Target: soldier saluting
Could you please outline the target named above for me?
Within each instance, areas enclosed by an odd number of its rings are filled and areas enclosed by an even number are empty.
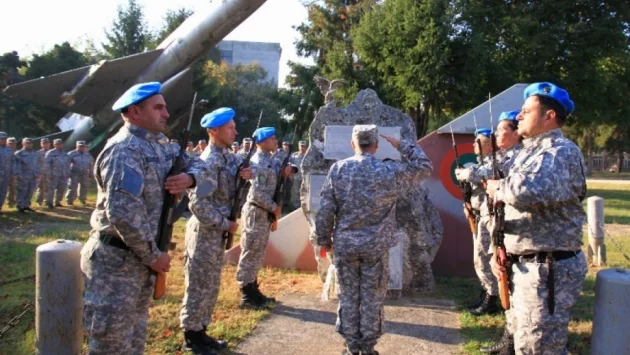
[[[395,213],[398,189],[410,183],[417,183],[432,172],[432,164],[421,148],[411,141],[399,141],[390,137],[383,136],[392,146],[401,152],[403,162],[388,161],[382,162],[373,157],[378,147],[378,128],[374,125],[356,125],[353,129],[351,145],[355,151],[355,156],[337,162],[331,167],[321,193],[320,208],[316,217],[316,229],[317,244],[328,252],[334,248],[334,261],[340,288],[337,330],[344,338],[347,347],[342,354],[378,355],[374,348],[382,332],[384,324],[383,302],[386,295],[389,276],[389,249],[397,243],[395,236],[397,229]]]
[[[562,134],[561,128],[567,117],[574,109],[574,104],[567,91],[550,82],[533,83],[524,90],[525,102],[519,115],[518,134],[523,137],[523,148],[515,158],[506,178],[499,180],[488,180],[487,192],[496,201],[502,201],[505,205],[505,236],[504,241],[508,262],[498,263],[495,256],[492,261],[493,270],[498,277],[506,271],[513,285],[510,299],[512,320],[515,325],[514,340],[515,352],[521,354],[565,354],[566,349],[570,311],[577,301],[582,288],[587,269],[585,257],[581,251],[582,239],[582,229],[585,213],[581,203],[586,193],[586,185],[583,156],[579,148]]]
[[[89,338],[89,354],[142,354],[144,349],[150,297],[154,286],[155,278],[151,272],[167,272],[170,267],[170,255],[159,250],[155,240],[165,193],[177,195],[203,181],[202,172],[206,171],[206,165],[197,159],[184,161],[184,173],[174,176],[167,177],[179,149],[178,144],[172,144],[163,133],[169,116],[164,98],[161,94],[161,84],[157,82],[134,85],[113,104],[113,111],[120,111],[125,124],[108,142],[96,160],[94,174],[98,189],[96,206],[91,218],[92,233],[82,250],[81,267],[85,281],[83,325]]]

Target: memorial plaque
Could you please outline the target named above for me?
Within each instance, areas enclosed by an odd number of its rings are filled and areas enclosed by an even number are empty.
[[[325,159],[341,160],[350,157],[354,155],[351,145],[352,132],[353,126],[335,126],[327,125],[324,129],[324,148],[323,155]],[[379,137],[379,147],[375,155],[376,158],[382,160],[387,158],[397,160],[401,160],[401,155],[392,145],[380,136],[380,134],[391,136],[399,140],[401,127],[378,127]]]
[[[319,209],[321,197],[320,194],[327,176],[325,175],[309,175],[309,186],[310,186],[309,190],[308,209],[311,213],[316,214]]]

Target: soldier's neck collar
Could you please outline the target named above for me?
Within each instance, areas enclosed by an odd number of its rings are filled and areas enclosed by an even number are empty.
[[[130,123],[126,122],[125,126],[129,131],[133,135],[141,139],[148,141],[159,141],[166,137],[162,134],[154,134],[148,130]]]
[[[523,146],[526,147],[531,147],[539,145],[543,140],[551,138],[558,138],[563,136],[562,132],[560,128],[557,128],[552,130],[544,132],[532,137],[523,140]]]
[[[222,154],[225,152],[225,148],[219,146],[214,143],[210,142],[208,146],[210,148],[211,152],[217,152]]]

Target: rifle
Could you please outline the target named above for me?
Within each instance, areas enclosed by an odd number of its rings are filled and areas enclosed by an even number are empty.
[[[464,200],[464,205],[466,212],[466,217],[468,221],[471,232],[474,236],[477,232],[477,227],[473,210],[471,202],[472,192],[472,185],[468,182],[458,182],[463,194]],[[450,126],[452,141],[453,148],[455,152],[455,157],[457,168],[464,168],[462,164],[460,163],[459,156],[451,124]]]
[[[508,266],[507,254],[504,243],[505,211],[505,205],[503,201],[499,201],[491,202],[489,196],[487,196],[489,207],[492,206],[491,215],[494,225],[491,237],[496,249],[496,254],[497,262],[502,266],[506,267],[506,273],[502,274],[498,281],[500,298],[502,307],[506,310],[510,309],[508,277],[507,278]],[[497,147],[492,115],[490,99],[489,98],[491,130],[492,158],[492,179],[500,179],[504,176],[498,168],[496,157],[496,153]]]
[[[293,141],[294,141],[297,129],[297,125],[296,124],[293,135],[289,145],[289,150],[284,158],[280,168],[276,186],[273,197],[273,200],[276,204],[277,208],[281,211],[284,203],[284,197],[288,177],[285,177],[283,174],[284,169],[288,166],[290,157],[291,157],[293,146]],[[269,218],[272,223],[271,228],[272,232],[276,230],[278,221],[274,213],[270,213]]]
[[[177,201],[178,197],[165,191],[164,194],[163,204],[157,232],[156,241],[158,249],[163,252],[168,252],[171,246],[171,240],[174,224],[180,217],[187,204],[188,198],[186,195],[178,205]],[[174,162],[167,176],[173,176],[178,175],[182,172],[186,158],[186,148],[189,140],[191,123],[194,113],[197,93],[195,93],[193,99],[192,107],[189,116],[189,120],[187,128],[182,130],[181,134],[182,138],[182,142],[179,153]],[[166,292],[166,273],[160,272],[156,274],[156,280],[153,295],[153,299],[160,299]]]
[[[252,156],[255,151],[256,145],[256,140],[255,135],[252,134],[252,145],[247,155],[243,161],[239,166],[236,173],[235,190],[235,197],[234,202],[230,211],[230,214],[227,219],[235,223],[240,217],[242,200],[246,197],[245,194],[249,182],[239,176],[241,170],[248,167]],[[231,249],[234,238],[234,234],[228,231],[223,231],[223,240],[225,240],[225,250]],[[261,109],[256,129],[259,128],[263,112]]]

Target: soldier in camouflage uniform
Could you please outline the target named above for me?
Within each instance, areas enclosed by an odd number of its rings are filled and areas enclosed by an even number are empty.
[[[7,146],[7,136],[6,132],[0,132],[0,214],[2,214],[2,210],[9,186],[12,175],[13,165],[13,150]]]
[[[212,349],[221,349],[227,345],[224,341],[213,339],[206,334],[206,330],[211,320],[211,316],[217,301],[221,280],[221,273],[224,262],[224,247],[223,232],[228,231],[235,234],[239,224],[228,219],[236,194],[236,182],[237,170],[243,159],[226,151],[237,135],[236,127],[233,118],[236,112],[229,108],[220,108],[202,117],[201,125],[208,131],[210,143],[207,149],[201,154],[200,159],[206,162],[211,171],[207,180],[210,189],[202,196],[191,191],[189,207],[193,215],[187,222],[185,258],[185,291],[179,324],[184,331],[184,348],[196,354],[210,354]],[[243,168],[240,173],[241,177],[247,179],[251,178],[251,168]]]
[[[231,146],[231,151],[233,154],[237,154],[240,148],[239,144],[237,143],[239,142],[233,142]]]
[[[337,330],[345,339],[346,347],[343,354],[378,354],[374,348],[383,331],[384,323],[384,313],[383,304],[386,294],[389,276],[389,249],[396,244],[395,235],[397,228],[395,212],[399,184],[417,183],[432,172],[432,164],[421,148],[412,141],[399,141],[393,138],[382,136],[402,153],[402,162],[390,161],[382,162],[374,158],[374,154],[378,148],[378,131],[376,125],[358,125],[353,128],[351,145],[356,152],[355,156],[336,162],[330,169],[322,190],[320,206],[316,219],[317,244],[329,252],[334,249],[334,259],[340,291]]]
[[[9,207],[14,207],[16,204],[16,178],[12,171],[9,180],[9,185],[8,194],[7,198]],[[17,141],[15,137],[9,137],[7,140],[7,145],[11,150],[12,156],[16,152],[17,148]],[[11,164],[13,167],[13,158]]]
[[[36,196],[36,200],[39,206],[42,206],[45,198],[47,194],[48,178],[45,166],[45,156],[47,152],[51,149],[51,144],[49,138],[41,138],[40,143],[41,149],[37,151],[40,167],[41,165],[41,177],[38,186]]]
[[[66,195],[66,201],[68,205],[73,205],[74,201],[77,197],[77,188],[78,190],[79,200],[85,207],[86,203],[87,193],[89,189],[89,185],[92,178],[92,175],[94,160],[92,156],[88,151],[88,147],[85,141],[77,141],[75,150],[68,153],[70,159],[71,165],[70,169],[71,173],[70,182],[70,186]]]
[[[278,145],[275,135],[275,129],[271,127],[263,127],[255,131],[254,135],[257,148],[250,161],[254,175],[250,180],[251,184],[243,210],[241,219],[244,223],[240,241],[241,252],[239,260],[236,278],[242,293],[241,308],[252,308],[257,309],[265,307],[270,302],[275,302],[274,298],[267,297],[260,292],[257,280],[257,274],[262,265],[269,236],[273,221],[277,221],[281,214],[280,207],[272,200],[280,172],[287,177],[297,172],[297,168],[293,166],[288,166],[281,172],[281,161],[273,158],[272,154]]]
[[[155,281],[154,273],[168,272],[170,267],[170,255],[158,249],[155,240],[165,192],[178,195],[193,186],[202,191],[206,165],[198,160],[185,160],[185,173],[166,178],[179,149],[178,145],[170,143],[163,133],[169,116],[159,83],[145,83],[135,85],[122,95],[113,106],[113,111],[122,111],[124,125],[107,143],[95,162],[95,178],[98,190],[96,206],[91,218],[92,234],[82,249],[81,267],[85,281],[83,326],[89,339],[89,354],[143,354],[146,338],[149,304]]]
[[[473,195],[471,199],[471,204],[476,215],[477,227],[477,232],[474,236],[473,244],[474,248],[474,255],[473,260],[476,273],[482,286],[482,292],[479,299],[468,306],[472,315],[480,315],[498,312],[497,302],[499,294],[498,287],[498,281],[492,271],[490,263],[493,252],[491,245],[491,236],[488,227],[490,216],[489,202],[482,184],[491,176],[492,166],[492,152],[491,129],[481,128],[475,132],[474,150],[478,157],[479,164],[474,166],[455,170],[456,178],[460,181],[470,182],[473,187]]]
[[[525,102],[519,115],[518,133],[524,137],[523,148],[515,158],[506,178],[499,180],[488,180],[487,191],[494,200],[505,202],[505,247],[508,254],[508,263],[499,262],[493,257],[492,264],[493,270],[497,276],[508,271],[508,276],[512,284],[509,313],[514,330],[514,349],[509,349],[514,354],[566,354],[570,313],[580,294],[587,271],[586,259],[581,250],[582,240],[582,227],[585,215],[582,203],[586,193],[586,183],[583,156],[579,148],[562,134],[561,128],[574,106],[567,91],[551,83],[532,83],[524,92]]]
[[[33,144],[31,138],[22,138],[22,149],[14,153],[13,172],[16,178],[17,192],[17,207],[20,213],[27,211],[36,212],[30,207],[32,197],[35,190],[41,174],[41,166],[39,163],[37,152],[32,149]]]
[[[244,158],[249,154],[250,150],[252,147],[252,142],[251,138],[244,138],[242,144],[243,147],[236,153],[240,156]]]
[[[207,141],[202,139],[198,141],[198,145],[194,148],[194,152],[197,157],[199,157],[207,147]]]
[[[47,172],[49,181],[46,202],[49,209],[55,207],[61,207],[61,201],[67,188],[67,184],[70,173],[70,158],[67,153],[63,150],[63,142],[60,138],[53,141],[54,148],[46,153],[45,162],[45,168]]]
[[[307,141],[300,141],[298,151],[292,154],[290,160],[291,164],[296,165],[299,169],[298,173],[293,177],[293,182],[291,192],[291,203],[294,209],[300,208],[300,191],[302,183],[301,165],[306,153],[307,147]]]

